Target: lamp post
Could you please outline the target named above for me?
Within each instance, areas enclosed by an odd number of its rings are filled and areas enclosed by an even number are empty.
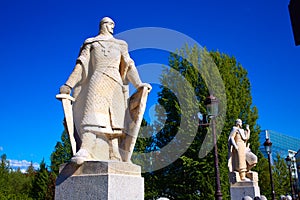
[[[299,181],[300,169],[300,165],[297,166],[298,174],[297,178],[298,176],[297,181],[297,191],[298,197],[300,200],[300,193],[299,189],[300,185],[299,187]]]
[[[287,166],[288,166],[289,174],[290,181],[291,193],[292,199],[294,200],[294,189],[292,180],[291,167],[291,161],[292,161],[290,157],[288,156],[290,155],[288,155],[285,160],[286,160]]]
[[[271,151],[272,143],[269,138],[267,138],[263,145],[264,145],[265,149],[265,151],[266,151],[268,155],[269,169],[270,176],[271,186],[271,194],[272,200],[275,200],[275,194],[273,180],[272,174],[271,159]]]
[[[216,118],[218,114],[218,110],[219,102],[217,98],[212,95],[211,95],[207,97],[204,103],[205,103],[207,111],[208,116],[211,120],[213,136],[214,150],[214,166],[215,170],[216,184],[215,199],[218,200],[222,200],[222,195],[220,181],[220,176],[218,160],[217,138],[216,135],[216,126],[215,128],[216,123],[215,118]]]

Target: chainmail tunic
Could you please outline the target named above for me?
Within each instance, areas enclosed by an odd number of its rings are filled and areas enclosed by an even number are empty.
[[[77,62],[81,63],[83,70],[80,79],[76,84],[73,93],[73,95],[76,99],[73,106],[75,126],[77,130],[81,130],[86,127],[102,128],[107,133],[114,133],[114,130],[124,130],[124,123],[125,111],[127,107],[128,92],[126,92],[128,86],[124,86],[125,76],[127,70],[133,68],[136,70],[133,62],[128,53],[126,42],[113,38],[106,40],[102,40],[97,37],[86,40],[81,49]],[[134,77],[135,83],[132,83],[136,86],[140,81],[139,77]],[[69,78],[68,85],[72,85],[75,80]]]

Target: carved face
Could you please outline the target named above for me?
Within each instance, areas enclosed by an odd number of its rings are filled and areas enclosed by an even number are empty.
[[[111,34],[113,34],[114,26],[115,26],[114,22],[106,22],[104,25],[108,33],[109,32]]]
[[[105,34],[106,34],[108,33],[112,35],[114,30],[115,24],[113,20],[108,17],[106,17],[102,19],[101,22],[101,32]]]
[[[236,123],[237,126],[242,127],[242,120],[238,119],[237,119],[235,123]]]

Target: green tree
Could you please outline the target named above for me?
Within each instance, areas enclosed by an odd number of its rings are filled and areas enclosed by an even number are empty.
[[[21,172],[20,168],[19,168],[15,171],[10,167],[10,163],[7,159],[6,154],[3,154],[1,157],[0,178],[0,198],[1,200],[12,199],[17,199],[28,200],[32,199],[29,196],[29,192],[31,188],[31,180],[28,176],[28,175]]]
[[[27,176],[28,175],[24,173],[19,169],[16,171],[11,171],[9,176],[9,180],[7,184],[11,187],[9,188],[11,188],[9,193],[10,199],[30,199],[29,194],[31,187],[31,183],[32,179]]]
[[[59,172],[59,166],[64,163],[70,160],[72,156],[71,144],[70,141],[69,136],[66,130],[62,133],[61,137],[61,141],[57,142],[55,148],[50,157],[51,163],[51,169],[55,174],[57,176]]]
[[[50,157],[51,163],[51,171],[49,174],[49,179],[46,199],[54,199],[55,191],[55,185],[56,179],[59,173],[59,169],[60,165],[67,162],[71,159],[72,155],[71,143],[70,142],[69,136],[66,130],[64,130],[61,136],[61,141],[56,142],[55,148]]]
[[[10,166],[10,164],[7,158],[6,154],[2,154],[4,155],[1,155],[0,175],[0,198],[2,194],[2,196],[6,196],[10,193],[10,189],[11,189],[9,184],[7,184],[9,180]]]
[[[139,137],[137,139],[134,149],[134,153],[141,152],[146,152],[150,150],[147,150],[149,145],[150,145],[152,140],[151,136],[154,131],[153,132],[153,127],[149,124],[147,122],[144,118],[141,123],[141,127],[139,133]]]
[[[56,178],[58,176],[53,172],[51,172],[53,171],[49,172],[49,181],[47,187],[47,191],[46,198],[44,199],[48,199],[50,200],[54,199],[55,195]]]
[[[30,193],[32,189],[32,187],[33,181],[37,172],[36,171],[33,165],[33,162],[31,162],[27,169],[25,174],[24,174],[27,178],[26,177],[26,182],[24,184],[24,188],[25,192],[23,193],[30,195]]]
[[[1,157],[1,163],[0,170],[1,170],[0,172],[3,173],[8,173],[10,169],[10,164],[8,160],[7,161],[7,156],[6,154],[2,154]]]
[[[288,193],[289,193],[290,189],[289,173],[288,168],[285,162],[285,159],[280,157],[280,156],[281,155],[277,154],[275,159],[274,160],[274,164],[272,168],[273,172],[274,187],[275,193],[278,198],[281,196],[279,195],[284,195]]]
[[[262,154],[259,151],[259,136],[260,128],[257,124],[258,112],[256,107],[252,105],[251,89],[251,85],[247,76],[247,72],[235,58],[219,52],[209,52],[196,46],[191,48],[187,46],[179,51],[170,55],[169,63],[170,69],[166,68],[161,78],[162,89],[159,93],[159,103],[163,108],[157,107],[158,120],[165,122],[163,129],[156,134],[154,142],[151,146],[157,146],[159,150],[171,141],[175,141],[175,147],[173,151],[180,150],[184,139],[190,137],[194,134],[194,126],[199,122],[192,117],[185,121],[183,115],[192,116],[196,116],[197,111],[205,113],[204,99],[209,95],[209,89],[207,85],[211,86],[210,90],[214,92],[214,95],[220,99],[221,108],[227,108],[226,113],[222,111],[217,119],[218,146],[220,174],[223,198],[230,199],[227,161],[228,151],[227,141],[231,129],[236,119],[239,118],[245,123],[250,125],[251,133],[250,143],[252,151],[261,158]],[[146,199],[152,199],[153,197],[166,196],[172,199],[213,199],[215,189],[214,166],[211,131],[209,127],[200,126],[196,131],[196,135],[189,147],[180,157],[167,167],[150,173],[144,174],[146,186],[146,191],[145,195]],[[182,77],[191,86],[192,90],[188,87],[182,87]],[[178,140],[177,135],[181,129],[184,129],[184,137]],[[222,79],[224,86],[217,84],[217,79],[218,72]],[[218,70],[213,70],[212,65],[216,65]],[[191,96],[195,96],[195,98],[188,98]],[[178,76],[179,72],[183,77]],[[223,127],[219,126],[224,123]],[[221,92],[225,90],[225,94]],[[163,159],[171,159],[167,157]]]
[[[271,199],[271,186],[269,170],[269,164],[267,159],[263,157],[260,157],[258,161],[257,167],[254,169],[258,172],[259,178],[259,182],[258,182],[260,189],[261,194],[265,195],[268,198],[266,199]]]
[[[40,167],[35,176],[33,182],[32,187],[31,196],[33,199],[42,200],[46,200],[48,195],[48,186],[50,183],[49,173],[47,169],[46,164],[43,159],[41,163],[40,162]]]
[[[33,165],[33,162],[31,162],[26,171],[27,175],[30,177],[34,177],[34,176],[36,172],[36,171]]]

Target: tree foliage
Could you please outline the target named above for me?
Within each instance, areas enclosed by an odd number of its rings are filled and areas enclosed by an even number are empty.
[[[24,173],[22,173],[20,169],[19,169],[15,171],[10,167],[10,163],[7,159],[6,154],[3,154],[1,157],[0,178],[0,200],[17,199],[28,200],[32,199],[29,194],[32,188],[31,184],[34,174]]]
[[[64,163],[70,160],[72,156],[72,153],[70,140],[68,134],[66,130],[64,130],[61,136],[61,141],[58,141],[55,146],[55,148],[50,157],[51,161],[51,169],[53,173],[57,176],[59,172],[59,166]]]
[[[196,46],[192,47],[186,46],[180,50],[170,54],[169,63],[170,68],[166,68],[161,78],[162,85],[158,101],[160,105],[156,107],[157,121],[150,125],[143,119],[140,135],[135,146],[135,152],[144,153],[154,152],[149,159],[150,167],[143,175],[145,182],[145,199],[156,199],[160,197],[167,197],[171,199],[214,199],[215,187],[215,182],[212,135],[211,127],[199,125],[197,117],[197,112],[205,113],[204,99],[212,92],[220,99],[220,111],[216,127],[218,138],[217,142],[221,184],[223,199],[230,199],[227,161],[228,151],[227,143],[229,134],[234,122],[238,118],[242,119],[244,123],[250,125],[251,133],[250,141],[252,151],[258,156],[259,162],[253,170],[259,172],[259,184],[261,193],[270,198],[270,179],[267,159],[264,158],[259,150],[259,136],[260,128],[257,123],[258,111],[252,102],[250,81],[247,75],[247,71],[236,61],[235,57],[216,51],[209,52]],[[25,174],[19,170],[13,171],[5,154],[1,155],[0,172],[0,200],[13,199],[29,200],[34,199],[54,199],[55,180],[59,172],[59,166],[71,159],[71,146],[68,134],[64,131],[51,156],[51,171],[49,171],[44,160],[40,164],[40,168],[36,171],[31,163]],[[284,160],[278,154],[272,168],[276,195],[286,194],[290,187],[287,168]],[[154,162],[170,164],[159,168],[155,166]],[[218,80],[217,76],[221,77],[222,85]],[[172,144],[170,149],[168,144]]]
[[[67,132],[63,131],[61,138],[61,141],[56,144],[54,152],[51,155],[51,171],[49,171],[43,158],[41,162],[38,170],[34,169],[33,163],[28,167],[25,173],[20,170],[13,170],[10,165],[10,163],[7,159],[6,154],[1,155],[0,172],[0,200],[9,200],[13,199],[32,200],[32,199],[39,200],[50,200],[54,199],[55,183],[56,177],[58,174],[59,169],[59,165],[69,160],[71,156],[71,147]]]
[[[31,195],[33,198],[34,199],[43,200],[41,199],[46,199],[48,190],[49,178],[49,173],[46,167],[44,160],[42,160],[42,162],[40,164],[40,168],[37,173],[33,181],[33,185],[31,193]]]
[[[220,175],[223,199],[230,199],[227,161],[228,149],[227,142],[230,131],[236,119],[238,118],[242,119],[244,123],[250,125],[251,133],[250,141],[252,150],[261,160],[262,156],[259,150],[259,136],[260,128],[257,124],[258,112],[257,108],[252,104],[251,89],[250,81],[247,76],[247,72],[235,58],[217,51],[213,52],[209,52],[196,46],[192,47],[185,46],[184,48],[170,55],[169,64],[170,68],[166,68],[161,78],[162,87],[160,92],[158,101],[161,106],[156,109],[158,120],[164,122],[163,128],[156,134],[152,142],[151,146],[156,146],[161,150],[169,143],[175,140],[177,145],[172,151],[179,151],[183,144],[181,140],[176,140],[180,130],[184,128],[184,137],[195,136],[193,141],[188,144],[189,148],[173,162],[166,167],[153,172],[144,174],[146,186],[146,199],[151,199],[154,197],[165,196],[171,199],[213,199],[215,188],[214,161],[213,156],[211,131],[210,127],[204,126],[199,126],[194,134],[194,126],[199,123],[195,118],[198,111],[205,113],[204,101],[211,91],[220,99],[221,105],[221,112],[217,120],[218,146]],[[217,76],[221,76],[222,81],[224,85],[218,83]],[[185,83],[190,87],[183,87],[181,78],[185,79]],[[189,120],[183,121],[184,115],[189,116]],[[257,166],[255,170],[264,171]],[[215,65],[217,70],[213,70],[213,65]],[[173,160],[165,156],[164,159]],[[180,73],[181,77],[177,75]],[[202,152],[200,156],[199,151]]]
[[[274,160],[274,164],[272,168],[273,173],[274,187],[275,193],[278,198],[281,196],[279,195],[285,195],[288,193],[289,193],[291,186],[290,188],[289,173],[288,168],[285,162],[285,159],[280,157],[280,156],[281,155],[277,154],[275,159]]]

